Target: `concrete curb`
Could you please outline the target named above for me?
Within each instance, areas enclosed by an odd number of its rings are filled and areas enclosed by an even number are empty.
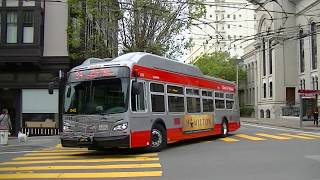
[[[285,125],[277,124],[273,124],[258,122],[243,120],[240,121],[243,122],[250,124],[265,125],[273,127],[277,127],[288,128],[299,130],[304,130],[316,132],[320,132],[320,127],[319,125],[319,130],[311,128],[305,127],[302,128],[293,126]]]

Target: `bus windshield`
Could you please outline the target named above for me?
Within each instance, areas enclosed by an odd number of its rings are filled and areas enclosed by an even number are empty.
[[[66,85],[65,96],[65,104],[64,108],[65,114],[107,114],[122,113],[127,111],[128,107],[128,94],[129,78],[113,78],[109,79],[104,79],[92,80],[84,81],[72,82]]]

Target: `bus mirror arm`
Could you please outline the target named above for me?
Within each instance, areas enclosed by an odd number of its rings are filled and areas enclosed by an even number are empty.
[[[133,74],[134,72],[134,82],[137,82],[138,75],[138,71],[136,70],[134,70]]]
[[[139,83],[135,81],[132,83],[132,94],[136,95],[139,94]]]
[[[49,82],[48,85],[48,93],[52,95],[53,94],[54,86],[54,82]]]

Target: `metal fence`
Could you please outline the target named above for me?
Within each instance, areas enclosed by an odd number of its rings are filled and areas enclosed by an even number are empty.
[[[299,117],[300,111],[300,107],[298,106],[286,106],[282,107],[282,116],[290,116]]]

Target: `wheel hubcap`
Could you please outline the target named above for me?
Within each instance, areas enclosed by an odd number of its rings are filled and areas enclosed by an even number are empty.
[[[152,142],[151,143],[152,147],[159,147],[161,145],[162,141],[162,135],[160,131],[156,129],[153,129],[152,132],[152,139],[151,137]]]

